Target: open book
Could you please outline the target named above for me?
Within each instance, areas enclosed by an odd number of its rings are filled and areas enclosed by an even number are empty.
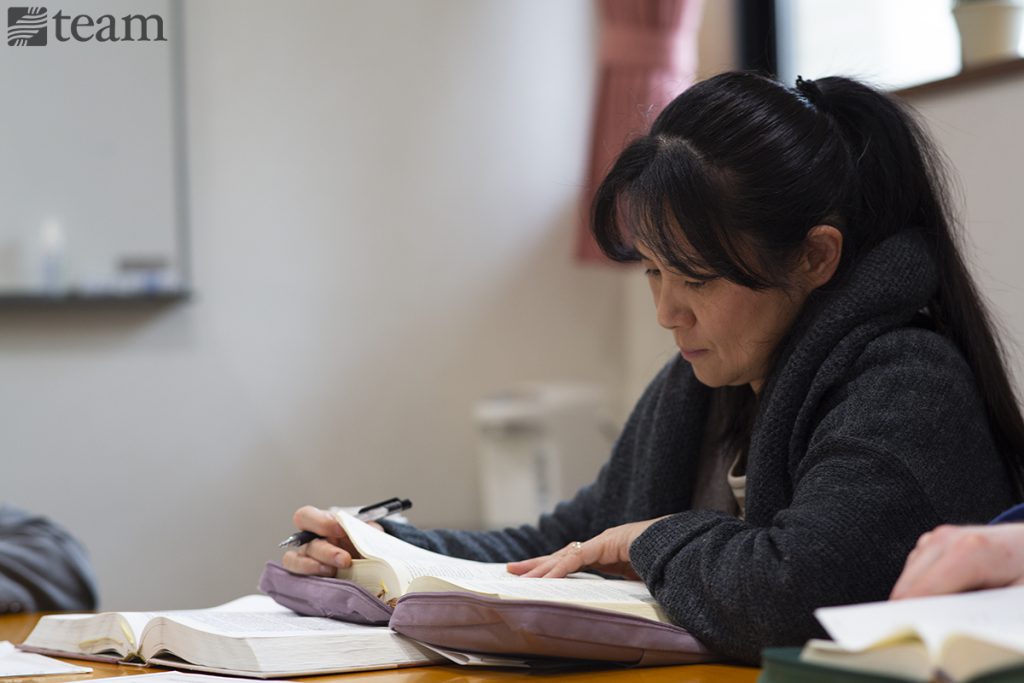
[[[641,581],[604,580],[592,574],[577,574],[571,579],[524,578],[508,573],[502,563],[485,563],[446,556],[423,549],[382,532],[342,510],[334,509],[335,514],[364,559],[354,560],[351,568],[339,570],[337,576],[358,584],[392,607],[403,594],[458,591],[511,600],[537,600],[630,614],[665,623],[669,620]]]
[[[929,681],[935,679],[947,681],[971,681],[991,673],[1012,667],[1024,667],[1024,586],[941,596],[817,609],[814,613],[833,641],[811,640],[799,655],[801,662],[889,677],[893,680]],[[1024,680],[1024,669],[1020,669],[1008,680]]]
[[[270,597],[251,595],[211,609],[158,612],[111,612],[96,614],[63,614],[43,616],[21,647],[29,651],[88,659],[131,661],[218,673],[263,678],[317,674],[422,665],[445,661],[441,656],[384,627],[364,626],[314,617],[303,617],[275,603]]]

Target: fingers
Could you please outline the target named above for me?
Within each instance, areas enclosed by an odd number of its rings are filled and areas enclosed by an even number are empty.
[[[1024,558],[1017,549],[1024,538],[1024,525],[1002,525],[993,527],[963,527],[943,526],[922,537],[909,557],[903,572],[892,592],[892,598],[896,599],[953,593],[962,591],[1010,585],[1021,580],[1024,570]]]
[[[554,554],[507,564],[509,572],[528,578],[562,578],[569,574],[585,568],[596,560],[593,541],[585,543],[573,542]]]
[[[323,539],[317,539],[295,550],[288,550],[282,558],[282,565],[291,572],[327,576],[335,576],[339,568],[347,568],[351,566],[352,558],[349,552]]]
[[[321,536],[329,538],[344,538],[345,534],[340,524],[332,513],[309,505],[300,508],[293,514],[293,523],[297,529],[311,531]]]
[[[341,525],[330,512],[311,506],[303,506],[294,513],[293,522],[298,529],[311,531],[323,537],[312,541],[295,550],[289,550],[282,556],[282,565],[290,571],[297,573],[327,576],[335,576],[339,568],[347,568],[351,566],[354,551]]]
[[[563,549],[551,554],[514,562],[507,563],[508,572],[520,575],[524,575],[541,566],[550,566],[556,562],[564,555],[568,553],[572,553],[576,554],[580,553],[584,544],[579,542],[571,542]]]
[[[289,550],[282,556],[282,565],[289,571],[300,574],[324,576],[336,576],[337,568],[325,564],[296,550]]]
[[[320,563],[326,566],[334,568],[347,568],[351,566],[352,560],[351,554],[346,550],[325,539],[316,539],[302,547],[299,552]]]
[[[630,562],[629,549],[632,542],[658,518],[613,527],[584,542],[571,542],[564,548],[552,554],[519,562],[508,563],[507,568],[510,573],[526,577],[560,578],[572,573],[589,567],[628,577],[638,577]]]
[[[890,595],[890,599],[900,599],[908,596],[907,592],[910,587],[916,584],[922,575],[930,571],[935,562],[944,550],[949,537],[954,531],[954,527],[946,525],[924,534],[919,538],[915,547],[908,556],[902,572]]]
[[[547,559],[550,556],[541,556],[539,557],[531,558],[526,560],[507,563],[506,567],[509,572],[513,574],[520,575],[524,574],[536,567],[543,561]]]

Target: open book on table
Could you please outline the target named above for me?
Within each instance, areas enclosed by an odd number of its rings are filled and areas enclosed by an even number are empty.
[[[606,580],[586,573],[563,579],[523,578],[507,572],[504,564],[477,562],[436,554],[403,541],[336,509],[339,520],[362,557],[334,578],[292,574],[276,563],[267,563],[259,588],[296,612],[364,623],[389,625],[394,631],[450,655],[450,651],[531,660],[599,661],[642,666],[691,663],[713,659],[714,655],[687,630],[671,622],[641,581]],[[472,658],[452,658],[460,663],[482,663]]]
[[[801,651],[798,662],[791,658],[789,665],[817,671],[817,681],[844,681],[843,670],[875,675],[875,680],[910,681],[1024,681],[1024,586],[969,593],[817,609],[815,615],[831,637],[832,641],[812,640]],[[765,679],[771,681],[796,680],[780,675],[787,664],[785,653],[765,651]]]
[[[671,623],[642,581],[604,580],[592,574],[576,574],[570,579],[523,578],[507,572],[504,564],[479,562],[446,556],[420,548],[372,527],[344,511],[335,509],[335,513],[352,542],[364,559],[354,560],[350,569],[339,570],[337,578],[349,580],[361,586],[382,601],[393,607],[398,598],[411,593],[466,592],[509,600],[537,600],[622,613],[666,623]]]
[[[156,612],[109,612],[97,614],[60,614],[43,616],[23,644],[21,649],[76,658],[137,662],[210,672],[263,678],[331,673],[421,665],[445,661],[439,655],[385,627],[365,626],[320,618],[299,616],[265,596],[252,595],[209,609]]]

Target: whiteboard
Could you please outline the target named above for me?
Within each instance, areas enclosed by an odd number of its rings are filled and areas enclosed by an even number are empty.
[[[0,135],[0,294],[130,295],[185,290],[188,286],[186,251],[181,7],[177,0],[78,0],[69,7],[50,6],[46,46],[11,46],[4,34],[0,71],[2,131]],[[116,19],[115,37],[124,35],[122,17],[129,14],[156,15],[162,18],[165,42],[154,40],[156,24],[149,26],[149,41],[96,40],[94,28],[81,19],[79,37],[94,37],[84,42],[71,37],[71,19],[62,21],[65,41],[57,40],[54,16],[59,9],[66,15],[85,15],[97,23],[106,14]]]

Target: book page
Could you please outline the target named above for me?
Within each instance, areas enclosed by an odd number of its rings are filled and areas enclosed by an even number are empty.
[[[264,613],[269,612],[292,613],[292,610],[279,604],[269,596],[261,594],[250,594],[207,609],[193,611],[241,612],[259,612]]]
[[[423,664],[439,659],[436,655],[385,627],[361,625],[324,618],[302,616],[276,606],[270,611],[240,611],[236,602],[230,610],[211,609],[166,613],[151,620],[142,636],[141,653],[152,663],[212,672],[274,677],[359,670]],[[272,601],[264,596],[257,596],[264,601]],[[258,606],[256,600],[245,600]]]
[[[1005,647],[993,643],[991,638],[982,640],[969,636],[953,636],[945,641],[939,660],[939,669],[945,678],[955,680],[973,679],[985,673],[1024,664],[1024,648],[1019,644],[1015,647]],[[1020,636],[1024,634],[1018,633],[1017,642],[1021,642]]]
[[[88,673],[92,671],[92,667],[84,667],[75,665],[35,653],[18,651],[11,641],[0,641],[0,677],[23,677],[56,674],[73,674]]]
[[[257,613],[201,611],[187,613],[181,613],[165,617],[175,622],[190,625],[205,632],[236,638],[269,637],[299,635],[312,635],[318,632],[362,631],[381,628],[367,626],[318,617],[303,617],[292,612],[282,613]]]
[[[98,614],[65,614],[44,616],[26,640],[25,645],[32,648],[71,653],[96,654],[108,651],[115,651],[119,657],[128,657],[137,654],[142,635],[150,622],[159,617],[210,611],[291,612],[267,596],[250,595],[207,610],[182,610],[158,612],[110,612]]]
[[[491,579],[466,578],[462,579],[449,579],[445,582],[457,587],[475,592],[525,599],[546,600],[569,600],[579,602],[601,603],[606,602],[655,604],[655,600],[643,582],[619,580],[593,580],[565,578],[527,578],[515,576],[511,578]],[[416,590],[422,583],[418,581],[412,584],[411,589]]]
[[[204,610],[169,613],[162,615],[167,620],[189,626],[199,631],[234,638],[274,637],[291,636],[310,636],[325,632],[368,632],[382,628],[349,623],[326,618],[301,616],[289,610],[268,612],[251,612]]]
[[[1007,646],[1024,647],[1024,586],[959,594],[816,609],[814,614],[836,643],[849,650],[861,650],[904,635],[916,635],[923,641],[935,662],[944,642],[953,635],[969,635]]]
[[[437,563],[430,561],[421,563],[417,562],[411,563],[406,560],[406,566],[409,573],[410,581],[418,577],[429,576],[453,580],[474,579],[507,579],[516,576],[506,571],[506,565],[501,563],[488,563],[478,562],[456,558],[447,558],[457,560],[453,562]]]
[[[643,582],[638,581],[532,578],[517,577],[496,579],[460,578],[440,580],[428,576],[412,581],[409,592],[433,592],[455,590],[465,590],[506,599],[536,600],[607,609],[665,622],[669,621]]]
[[[511,577],[503,563],[486,563],[447,556],[420,548],[370,526],[343,510],[337,510],[336,515],[348,534],[353,544],[364,557],[381,561],[393,567],[399,581],[399,594],[405,593],[410,582],[416,577],[429,575],[447,578],[484,578]]]
[[[808,642],[800,654],[800,660],[809,663],[846,669],[863,673],[896,676],[926,683],[931,680],[934,668],[924,644],[917,637],[910,637],[904,640],[894,641],[881,648],[852,652],[830,641],[813,639]]]
[[[109,612],[98,614],[56,614],[43,616],[23,644],[25,648],[48,651],[87,654],[97,654],[105,652],[115,652],[118,657],[129,657],[136,652],[141,634],[154,614],[146,612]]]
[[[333,662],[346,658],[347,653],[338,651],[338,644],[348,636],[361,640],[378,640],[391,636],[386,628],[365,626],[317,617],[304,617],[294,613],[196,610],[163,615],[151,621],[142,637],[140,651],[147,661],[157,660],[166,653],[179,658],[191,664],[235,673],[292,668],[300,672],[308,667],[313,671],[324,668],[301,658],[300,653],[321,648],[327,653],[335,652]],[[267,657],[267,651],[277,652],[278,658]]]

